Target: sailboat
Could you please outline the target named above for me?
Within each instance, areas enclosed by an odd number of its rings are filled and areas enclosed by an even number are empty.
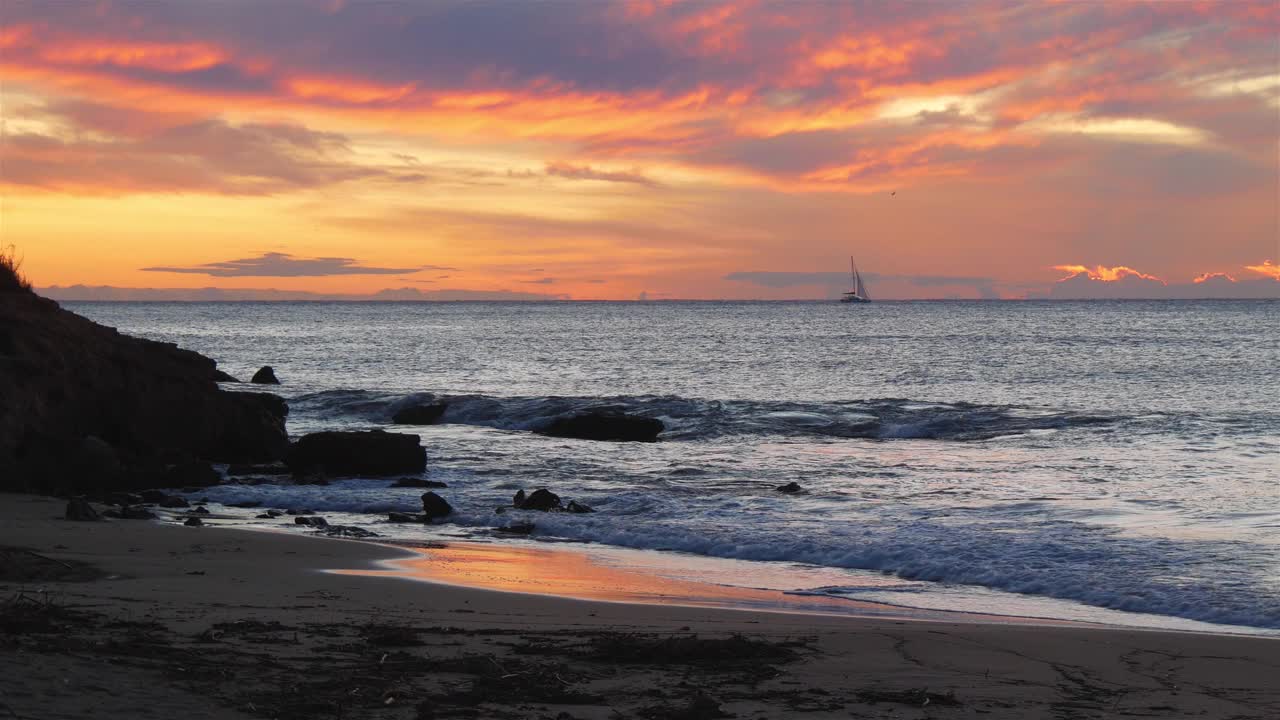
[[[854,261],[852,255],[850,258],[851,268],[852,290],[842,294],[839,302],[846,303],[870,303],[871,299]]]

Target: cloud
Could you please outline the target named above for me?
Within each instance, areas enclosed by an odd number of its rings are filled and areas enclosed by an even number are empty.
[[[220,277],[311,277],[343,275],[385,275],[411,273],[426,270],[451,270],[456,268],[429,265],[397,268],[361,266],[352,258],[331,257],[313,258],[299,258],[288,254],[271,252],[255,257],[183,267],[144,267],[142,271],[199,274]]]
[[[545,171],[547,175],[576,180],[594,180],[608,182],[636,184],[651,187],[660,186],[657,182],[635,171],[627,172],[598,170],[588,166],[576,166],[566,163],[555,162],[547,164]]]
[[[450,302],[465,301],[549,301],[570,299],[567,295],[498,290],[447,289],[423,291],[415,288],[388,289],[366,294],[348,294],[268,289],[206,288],[140,288],[74,285],[37,288],[37,294],[59,301],[165,301],[192,302],[277,301],[281,302],[304,301],[380,301],[395,302],[418,301]]]
[[[198,191],[234,195],[263,195],[377,177],[395,178],[398,173],[354,161],[347,136],[285,123],[232,123],[217,117],[194,118],[184,113],[153,112],[75,100],[17,109],[8,118],[22,120],[40,131],[15,132],[5,139],[5,168],[0,183],[12,186],[32,186],[48,190],[113,193],[158,191],[167,192]]]

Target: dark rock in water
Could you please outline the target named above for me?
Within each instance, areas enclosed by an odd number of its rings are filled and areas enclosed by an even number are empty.
[[[195,527],[203,526],[204,524],[200,518],[196,517],[190,517],[185,520],[183,524],[184,526]]]
[[[379,430],[360,432],[323,432],[306,435],[292,445],[286,461],[295,476],[302,476],[321,470],[330,475],[367,475],[376,476],[423,472],[426,466],[426,453],[417,435],[390,433]]]
[[[255,384],[280,384],[271,366],[262,366],[251,378],[250,383]]]
[[[327,519],[317,516],[299,516],[295,518],[295,524],[313,527],[328,527]]]
[[[332,537],[342,537],[361,538],[380,537],[377,533],[365,529],[357,526],[328,526],[321,531],[326,535]]]
[[[429,425],[437,423],[447,409],[448,405],[444,403],[414,405],[401,409],[394,413],[391,421],[396,424],[421,425]]]
[[[388,512],[388,521],[395,523],[423,523],[428,522],[428,517],[423,514],[417,514],[397,512]]]
[[[144,499],[141,495],[129,493],[109,493],[105,499],[107,503],[119,506],[129,506],[143,503]]]
[[[289,468],[282,463],[274,463],[272,464],[232,464],[228,466],[226,474],[231,477],[238,477],[258,475],[285,475],[290,474]]]
[[[789,494],[794,493],[798,493],[802,491],[802,487],[795,482],[790,482],[786,484],[775,488],[776,491]]]
[[[299,515],[311,515],[315,514],[315,510],[309,509],[300,509],[290,508],[285,511],[285,514],[292,516]]]
[[[189,512],[191,512],[196,514],[207,515],[211,513],[206,507],[202,506],[198,506]]]
[[[567,511],[573,513],[591,513],[596,511],[593,508],[583,503],[576,502],[571,500],[568,504],[566,508]]]
[[[521,522],[495,528],[495,531],[512,534],[527,535],[531,534],[535,528],[535,524],[531,522]]]
[[[398,480],[390,486],[393,487],[416,488],[426,488],[437,489],[448,488],[447,484],[443,482],[406,477]]]
[[[217,382],[221,382],[240,383],[238,379],[223,371],[215,369],[213,379]]]
[[[453,508],[444,498],[433,492],[428,491],[421,496],[424,513],[428,520],[447,516],[453,512]]]
[[[101,519],[101,515],[96,511],[84,497],[74,497],[68,503],[65,510],[65,517],[68,520],[81,521],[96,521]]]
[[[557,495],[545,489],[537,489],[527,496],[516,506],[518,509],[538,511],[550,511],[562,509],[561,498]],[[519,492],[516,497],[519,498]]]
[[[6,351],[0,355],[0,461],[0,490],[72,494],[157,487],[154,476],[139,470],[187,459],[229,462],[265,462],[281,458],[287,449],[284,401],[272,395],[222,391],[215,382],[223,377],[212,360],[168,343],[129,337],[60,308],[58,304],[26,291],[6,293],[0,305],[0,320]]]
[[[163,485],[167,487],[180,487],[203,488],[218,485],[221,481],[221,477],[209,462],[193,461],[171,466],[165,471]]]
[[[539,432],[547,436],[592,440],[654,442],[665,428],[661,420],[610,413],[586,413],[567,417],[558,418]]]
[[[143,490],[139,495],[142,501],[148,503],[158,503],[169,497],[168,494],[162,491],[153,489]]]
[[[156,514],[143,507],[133,506],[127,506],[119,509],[119,517],[123,519],[142,520],[156,519]]]
[[[521,508],[527,497],[525,492],[523,489],[519,489],[513,497],[512,505],[516,508]]]
[[[172,495],[168,495],[155,504],[165,508],[184,508],[189,507],[189,503],[184,497]]]

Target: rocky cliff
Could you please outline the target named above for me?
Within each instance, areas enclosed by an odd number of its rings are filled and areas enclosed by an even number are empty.
[[[288,409],[279,397],[263,393],[221,391],[216,381],[228,379],[210,359],[170,344],[130,337],[74,314],[24,288],[0,284],[0,490],[58,492],[148,487],[167,466],[196,460],[254,462],[282,459],[289,447],[283,420]]]

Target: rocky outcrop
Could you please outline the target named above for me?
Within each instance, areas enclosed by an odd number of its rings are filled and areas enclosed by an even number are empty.
[[[665,427],[660,420],[612,413],[593,412],[558,418],[538,432],[547,436],[604,441],[625,441],[654,442]]]
[[[513,506],[518,509],[547,512],[562,509],[561,499],[557,494],[545,489],[538,489],[527,495],[522,490],[518,491],[513,500]]]
[[[68,520],[79,521],[96,521],[101,519],[101,516],[93,506],[83,497],[78,496],[71,499],[68,503],[65,510],[65,517]]]
[[[777,492],[792,494],[802,492],[802,488],[797,482],[790,482],[786,484],[775,488]]]
[[[421,404],[408,407],[396,411],[392,417],[392,422],[396,424],[419,425],[429,425],[437,423],[447,409],[448,405],[444,403],[436,403],[434,404]]]
[[[453,508],[444,498],[433,492],[428,491],[421,496],[424,516],[429,520],[439,517],[445,517],[449,515],[453,512]]]
[[[271,366],[262,366],[252,377],[249,383],[256,384],[269,384],[276,385],[280,384]]]
[[[373,430],[369,431],[330,431],[306,435],[293,444],[288,453],[286,463],[295,476],[306,476],[317,472],[333,476],[381,476],[423,472],[426,466],[426,454],[418,436]]]
[[[213,360],[171,344],[130,337],[60,308],[58,304],[26,291],[0,292],[0,491],[102,492],[155,486],[155,472],[197,459],[227,462],[268,462],[282,457],[288,446],[284,422],[287,409],[282,399],[268,394],[222,391],[216,382],[223,377]]]

